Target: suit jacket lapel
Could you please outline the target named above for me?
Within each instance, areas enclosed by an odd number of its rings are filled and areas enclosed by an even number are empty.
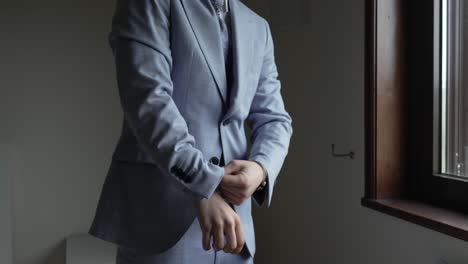
[[[200,47],[218,88],[225,105],[227,105],[227,96],[226,73],[225,69],[224,58],[220,36],[221,33],[217,16],[213,8],[209,2],[209,0],[181,0],[185,11]]]
[[[234,75],[233,82],[231,86],[230,97],[230,107],[226,114],[226,118],[228,118],[236,111],[243,96],[243,92],[245,91],[244,82],[247,81],[247,72],[253,56],[253,49],[252,20],[251,16],[237,0],[229,0],[232,23],[232,34],[231,41],[233,41],[232,49],[233,55],[233,63]]]

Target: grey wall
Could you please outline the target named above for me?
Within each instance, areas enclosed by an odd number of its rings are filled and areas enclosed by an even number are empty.
[[[294,119],[294,134],[290,153],[277,186],[272,208],[255,211],[258,248],[257,263],[348,263],[371,264],[434,263],[442,256],[450,263],[467,263],[468,247],[466,243],[382,214],[361,207],[358,202],[363,193],[364,162],[363,95],[363,65],[364,10],[363,1],[335,0],[309,0],[310,18],[296,17],[290,9],[275,8],[268,0],[248,0],[248,4],[272,22],[277,58],[286,104]],[[64,262],[64,238],[71,233],[86,232],[91,220],[113,147],[119,133],[121,113],[118,104],[112,60],[106,40],[114,1],[45,1],[19,1],[0,4],[0,31],[2,35],[0,46],[0,121],[0,146],[7,144],[14,149],[14,158],[10,163],[13,180],[14,230],[14,246],[15,264],[59,264]],[[330,143],[336,143],[339,151],[356,150],[356,160],[330,158]],[[300,1],[296,0],[293,5],[301,7]]]
[[[13,179],[14,231],[14,264],[64,264],[64,238],[73,233],[86,231],[91,220],[113,147],[120,128],[120,112],[114,79],[114,71],[111,54],[106,39],[114,1],[71,1],[45,0],[41,1],[1,1],[0,6],[0,31],[2,35],[0,43],[0,118],[1,122],[0,137],[0,146],[9,145],[14,151],[14,158],[9,165]]]
[[[14,151],[8,145],[0,145],[0,263],[11,264],[13,260],[12,258],[13,226],[12,193],[11,191],[12,187],[12,169],[9,165],[14,157]]]

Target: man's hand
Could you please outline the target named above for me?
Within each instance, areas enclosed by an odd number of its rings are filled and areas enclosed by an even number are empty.
[[[209,199],[203,199],[195,203],[195,207],[197,212],[197,216],[203,233],[202,243],[205,250],[211,250],[210,240],[212,235],[214,241],[213,246],[216,251],[222,250],[227,253],[233,253],[237,254],[241,252],[245,242],[244,236],[239,216],[235,212],[218,193],[215,192]]]
[[[266,176],[261,166],[257,163],[253,161],[243,160],[233,160],[224,167],[225,171],[225,175],[220,184],[221,189],[224,197],[227,201],[236,205],[239,205],[253,194],[261,183],[265,180]]]

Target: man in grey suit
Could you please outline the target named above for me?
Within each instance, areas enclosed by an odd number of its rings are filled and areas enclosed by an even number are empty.
[[[286,112],[280,92],[280,83],[274,57],[273,42],[268,22],[237,0],[118,0],[108,40],[114,53],[120,100],[124,115],[123,126],[101,194],[95,216],[89,233],[99,238],[118,244],[117,263],[252,263],[255,252],[255,240],[251,210],[252,199],[260,206],[270,206],[275,182],[287,154],[292,131],[290,115]],[[251,129],[251,145],[249,149],[243,123]]]

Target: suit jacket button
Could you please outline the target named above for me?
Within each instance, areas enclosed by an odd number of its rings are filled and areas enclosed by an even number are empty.
[[[176,166],[172,166],[170,172],[175,175],[177,174],[179,170]]]
[[[187,175],[185,175],[184,180],[185,183],[191,183],[192,181],[192,177],[190,177]]]
[[[211,163],[217,165],[219,164],[219,159],[216,157],[212,157],[210,160]]]

